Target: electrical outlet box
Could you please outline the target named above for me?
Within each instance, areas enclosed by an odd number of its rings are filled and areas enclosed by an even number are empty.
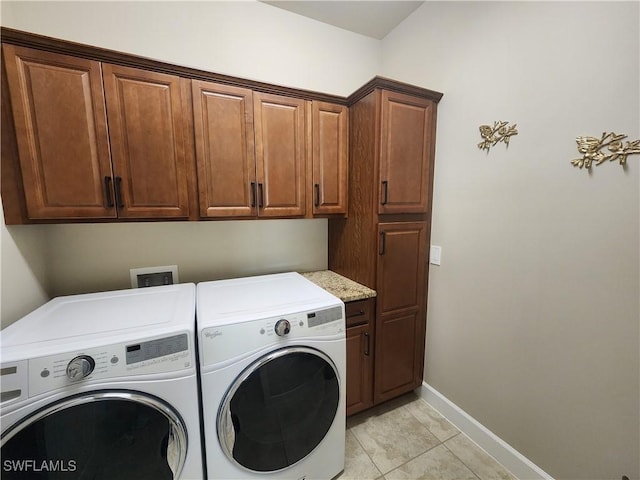
[[[178,283],[178,272],[177,265],[172,265],[168,266],[146,267],[142,268],[130,269],[130,276],[132,288],[167,285]]]

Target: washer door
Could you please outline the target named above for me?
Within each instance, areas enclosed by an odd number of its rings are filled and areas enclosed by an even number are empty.
[[[178,414],[157,398],[145,394],[117,391],[103,392],[90,392],[67,398],[44,408],[23,419],[2,435],[1,443],[2,479],[28,479],[169,480],[178,478],[185,461],[187,444],[186,429]]]
[[[318,350],[305,347],[292,347],[273,352],[251,364],[236,380],[227,392],[219,409],[217,423],[218,435],[223,451],[232,462],[250,471],[269,472],[284,469],[303,459],[317,447],[330,429],[337,412],[339,400],[339,379],[336,367],[330,358]]]

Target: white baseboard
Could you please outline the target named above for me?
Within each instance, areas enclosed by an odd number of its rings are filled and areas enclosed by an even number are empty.
[[[553,480],[553,478],[511,446],[504,441],[455,404],[424,381],[422,386],[417,393],[461,431],[504,466],[520,480],[546,479]]]

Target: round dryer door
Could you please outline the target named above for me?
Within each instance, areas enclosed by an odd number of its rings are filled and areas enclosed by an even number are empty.
[[[223,399],[217,421],[218,435],[223,450],[230,460],[248,470],[259,472],[270,472],[287,468],[304,458],[318,446],[329,430],[337,413],[339,398],[339,379],[337,370],[331,359],[320,351],[306,347],[292,347],[273,352],[251,364],[234,382]]]
[[[66,479],[70,478],[104,480],[170,480],[179,478],[186,456],[186,430],[179,416],[165,404],[154,397],[137,393],[114,391],[104,392],[91,392],[68,398],[42,409],[23,419],[4,434],[1,441],[2,479]]]

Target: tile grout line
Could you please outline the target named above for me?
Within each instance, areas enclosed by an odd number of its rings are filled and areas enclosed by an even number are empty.
[[[482,480],[480,476],[468,465],[461,459],[444,443],[464,433],[457,429],[457,433],[451,436],[446,439],[441,441],[431,430],[414,415],[409,411],[407,412],[420,423],[425,426],[430,433],[436,438],[437,438],[440,443],[427,451],[431,450],[437,446],[442,445],[449,452],[469,470],[478,480]],[[432,408],[427,402],[424,402]],[[424,400],[419,397],[420,400],[424,401]],[[442,418],[446,420],[443,416]]]
[[[367,451],[364,447],[356,434],[352,431],[353,427],[352,427],[348,429],[356,440],[358,444],[367,457],[368,457],[372,464],[380,474],[383,478],[385,474],[380,471],[380,469],[371,457]],[[377,477],[375,478],[379,478],[381,477]]]
[[[426,429],[429,434],[437,441],[437,443],[407,460],[399,465],[384,473],[366,449],[354,431],[352,427],[348,428],[363,452],[381,476],[374,477],[377,480],[386,480],[386,476],[392,472],[406,465],[421,456],[429,452],[442,445],[443,445],[448,452],[465,467],[471,472],[476,479],[483,480],[483,478],[468,464],[464,461],[449,448],[446,443],[462,434],[474,443],[466,434],[457,428],[458,432],[442,440],[430,429],[428,425],[415,415],[411,411],[408,407],[410,402],[399,405],[391,410],[399,410],[403,409],[413,420]],[[435,410],[443,419],[449,423],[448,419],[440,414],[440,412],[422,398],[417,396],[417,399],[422,401],[431,408]],[[506,470],[512,475],[512,471]],[[490,454],[487,455],[495,460]],[[497,463],[505,468],[500,462]]]
[[[495,461],[499,465],[516,479],[515,475],[493,456],[487,452],[475,442],[470,437],[460,430],[458,430],[458,433],[452,436],[442,443],[445,447],[450,452],[463,464],[475,475],[478,479],[483,480],[482,477],[473,470],[470,465],[465,462],[450,449],[445,443],[460,435],[462,435],[474,444],[487,456]]]
[[[407,402],[393,409],[398,410],[402,409],[416,422],[427,430],[432,437],[437,441],[434,445],[415,455],[386,472],[383,472],[364,446],[361,441],[351,427],[347,429],[354,437],[357,443],[361,449],[380,475],[375,479],[386,479],[386,475],[406,465],[421,456],[429,452],[442,445],[450,454],[470,471],[476,479],[483,480],[481,476],[446,445],[447,442],[464,433],[457,429],[456,433],[442,440],[430,429],[428,425],[410,411]],[[428,402],[424,402],[424,399],[418,397],[417,399],[422,401],[431,408],[433,408]],[[444,421],[448,419],[443,417]]]
[[[458,432],[445,440],[442,441],[442,443],[448,451],[472,472],[478,479],[482,480],[479,474],[478,474],[468,465],[449,448],[445,443],[462,434],[464,436],[481,449],[484,453],[495,461],[503,468],[507,471],[515,478],[515,475],[493,456],[487,452],[475,442],[466,434],[455,426],[434,407],[428,402],[423,398],[419,397],[421,400],[439,414],[443,419],[456,428]]]
[[[390,473],[399,468],[409,463],[419,457],[441,445],[444,445],[444,441],[442,441],[421,421],[416,416],[412,414],[410,410],[406,408],[406,405],[403,405],[399,408],[404,408],[411,417],[412,417],[430,433],[438,442],[438,443],[429,448],[394,468],[388,472],[384,473],[383,476],[385,476]],[[473,472],[475,476],[475,472]]]
[[[474,443],[482,449],[508,472],[511,477],[518,479],[553,480],[552,476],[547,473],[489,429],[425,381],[419,391],[419,396],[462,432]]]
[[[443,442],[444,447],[459,461],[467,468],[469,469],[474,476],[480,480],[482,480],[482,478],[465,462],[459,457]],[[451,437],[446,441],[448,441],[460,435],[465,435],[460,430],[457,434]]]
[[[421,425],[439,442],[416,455],[399,465],[384,473],[369,454],[360,441],[357,435],[352,431],[353,427],[349,428],[352,434],[360,446],[371,462],[381,475],[382,477],[386,478],[386,475],[403,466],[420,456],[432,450],[441,445],[444,445],[444,441],[442,441],[422,422],[414,415],[411,412],[404,404],[397,407],[394,410],[404,409],[409,416],[415,419],[415,421]],[[454,437],[451,437],[446,440],[448,440]]]

